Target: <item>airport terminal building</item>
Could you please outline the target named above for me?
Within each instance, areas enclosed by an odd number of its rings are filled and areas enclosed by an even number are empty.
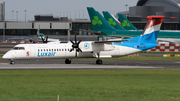
[[[164,19],[164,23],[162,25],[161,29],[164,30],[180,30],[180,0],[139,0],[136,6],[132,7],[129,8],[129,15],[128,19],[134,24],[136,28],[141,29],[143,29],[146,23],[147,22],[143,19],[140,18],[145,18],[150,15],[164,15],[168,17],[178,17],[175,19]]]
[[[78,34],[76,35],[91,37],[93,33],[79,31],[79,29],[92,30],[92,28],[90,20],[86,19],[79,19],[73,20],[66,17],[57,18],[52,15],[35,15],[34,17],[34,21],[30,21],[26,22],[27,21],[22,22],[18,21],[3,21],[3,16],[0,17],[0,35],[3,35],[3,29],[5,29],[5,35],[25,36],[28,35],[36,35],[39,33],[39,29],[40,27],[40,32],[46,35],[55,35],[70,36],[74,34],[75,33],[71,33],[71,29],[72,30]],[[139,0],[136,6],[132,7],[129,8],[128,18],[135,26],[137,28],[143,30],[147,22],[147,20],[140,19],[146,17],[150,15],[161,15],[177,17],[177,19],[168,19],[164,20],[164,22],[161,28],[163,30],[180,30],[180,0]],[[3,4],[1,4],[1,8],[4,8]],[[4,9],[1,9],[1,13],[2,13]]]

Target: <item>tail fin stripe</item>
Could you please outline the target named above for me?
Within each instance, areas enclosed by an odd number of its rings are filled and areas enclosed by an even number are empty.
[[[147,29],[154,26],[158,25],[162,23],[162,19],[155,19],[157,20],[153,19],[155,20],[151,20],[148,25],[146,29]]]

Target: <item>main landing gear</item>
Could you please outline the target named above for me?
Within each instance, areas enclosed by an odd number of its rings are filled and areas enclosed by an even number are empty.
[[[102,65],[101,64],[104,62],[102,60],[98,59],[97,61],[96,59],[96,64]]]
[[[71,64],[71,60],[70,59],[66,59],[65,62],[67,64]]]
[[[103,61],[99,59],[100,55],[101,54],[97,53],[98,59],[97,57],[96,64],[100,65],[104,62]]]
[[[9,60],[11,65],[14,65],[16,63],[11,59]]]

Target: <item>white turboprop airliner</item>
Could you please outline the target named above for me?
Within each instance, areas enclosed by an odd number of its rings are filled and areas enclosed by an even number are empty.
[[[8,59],[10,60],[10,64],[15,64],[14,60],[17,59],[24,59],[45,58],[62,58],[66,59],[65,62],[66,64],[70,64],[71,62],[70,58],[71,59],[75,57],[82,58],[97,58],[96,64],[102,64],[102,60],[99,59],[102,58],[107,58],[118,57],[123,56],[142,51],[153,48],[157,46],[156,42],[158,33],[161,25],[164,18],[164,16],[148,16],[147,18],[149,21],[145,29],[141,35],[137,37],[130,38],[122,40],[102,41],[86,41],[82,42],[80,41],[76,42],[76,37],[75,35],[75,40],[74,42],[70,40],[70,42],[66,43],[58,43],[28,44],[19,44],[14,47],[14,48],[3,55],[3,59]],[[96,26],[102,26],[100,25],[96,24],[98,25]]]

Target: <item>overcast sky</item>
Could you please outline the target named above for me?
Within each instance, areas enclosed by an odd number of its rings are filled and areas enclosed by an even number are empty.
[[[89,19],[89,18],[86,7],[94,7],[95,9],[96,10],[100,12],[103,11],[108,11],[113,14],[118,13],[116,12],[126,11],[126,6],[124,5],[128,4],[128,7],[135,6],[136,6],[138,0],[0,0],[0,4],[1,3],[5,2],[5,16],[6,20],[12,20],[12,15],[14,21],[17,20],[17,13],[18,15],[18,20],[21,21],[25,21],[25,9],[26,11],[26,20],[34,20],[34,15],[48,15],[52,14],[54,17],[67,16],[74,19],[76,16],[76,18],[85,19]],[[11,12],[14,11],[14,13]],[[18,12],[18,13],[16,12],[17,10]]]

